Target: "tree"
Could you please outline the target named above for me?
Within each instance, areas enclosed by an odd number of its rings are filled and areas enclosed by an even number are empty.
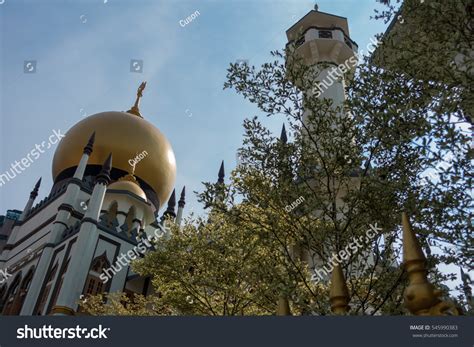
[[[207,315],[274,314],[279,298],[289,301],[292,314],[329,314],[328,279],[334,259],[343,267],[351,298],[351,314],[405,314],[401,301],[407,278],[401,268],[400,214],[403,210],[412,216],[414,228],[423,243],[428,257],[432,280],[437,286],[455,275],[438,272],[437,267],[441,263],[469,267],[472,263],[472,199],[468,190],[472,188],[472,148],[462,123],[465,119],[471,87],[470,69],[457,71],[453,78],[433,80],[433,75],[405,72],[406,54],[415,45],[421,62],[431,60],[433,47],[442,47],[447,37],[435,35],[433,45],[416,46],[418,37],[407,36],[401,47],[400,57],[382,68],[375,57],[365,57],[354,74],[345,71],[347,100],[343,105],[335,105],[331,100],[317,97],[314,92],[314,80],[326,65],[307,65],[291,45],[283,52],[272,52],[274,60],[258,68],[244,64],[231,64],[224,88],[233,89],[259,108],[268,117],[283,116],[290,132],[279,138],[271,134],[258,116],[245,120],[243,145],[240,150],[241,164],[233,172],[227,185],[206,183],[199,200],[210,210],[209,216],[187,221],[182,229],[175,228],[170,237],[133,266],[140,274],[150,276],[157,291],[162,314],[203,314]],[[408,9],[405,21],[414,16],[420,21],[443,21]],[[460,39],[465,35],[463,26],[450,27]],[[386,37],[380,49],[391,49],[393,43]],[[436,64],[450,64],[443,51]],[[324,270],[325,275],[316,278],[315,272]],[[443,65],[435,71],[451,71]],[[378,233],[367,234],[374,226]],[[348,247],[357,239],[357,247]],[[443,9],[443,4],[429,7]]]
[[[420,225],[425,231],[426,239],[441,249],[440,261],[469,269],[473,267],[472,216],[472,177],[473,143],[472,139],[474,106],[474,34],[474,7],[471,0],[442,1],[438,0],[423,1],[407,0],[397,9],[398,0],[394,4],[385,0],[386,10],[376,13],[375,18],[392,22],[391,29],[384,37],[384,45],[374,57],[373,62],[400,75],[401,83],[412,87],[411,93],[400,93],[400,99],[394,106],[408,112],[419,112],[425,119],[426,126],[418,131],[414,140],[423,144],[424,150],[422,159],[423,165],[430,173],[425,186],[420,190],[418,199],[412,203],[425,211],[418,218]],[[411,107],[416,96],[418,105],[426,105],[424,109]],[[460,295],[459,300],[465,301],[467,297]]]

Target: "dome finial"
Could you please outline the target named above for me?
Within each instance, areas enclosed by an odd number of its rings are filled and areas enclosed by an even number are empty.
[[[216,182],[220,183],[224,183],[225,172],[224,169],[224,162],[223,159],[218,173],[218,181]]]
[[[175,208],[176,204],[176,196],[175,189],[173,189],[173,191],[168,201],[168,204],[167,209],[164,213],[161,219],[161,221],[164,221],[168,216],[172,218],[172,219],[176,218]]]
[[[36,199],[35,198],[37,197],[42,178],[40,177],[38,181],[36,183],[33,189],[30,194],[30,198]]]
[[[130,110],[127,111],[127,113],[129,113],[142,117],[139,111],[139,102],[141,98],[143,95],[143,90],[145,89],[146,85],[147,82],[145,81],[141,83],[137,91],[137,95],[135,103]]]
[[[112,154],[111,152],[105,161],[102,166],[102,168],[99,174],[96,178],[96,182],[102,184],[107,185],[110,183],[111,177],[110,179],[110,174],[112,167]]]
[[[185,186],[183,186],[183,188],[181,192],[180,198],[178,202],[178,206],[182,208],[185,206]]]
[[[287,142],[287,135],[286,131],[285,124],[283,124],[281,132],[280,139],[282,142],[282,143],[286,144]]]
[[[119,178],[117,181],[128,181],[134,183],[139,186],[141,186],[140,185],[133,173],[130,173],[126,175]]]
[[[93,150],[93,146],[95,141],[95,136],[96,132],[94,131],[90,137],[88,141],[88,142],[84,148],[83,153],[88,155],[90,156]]]

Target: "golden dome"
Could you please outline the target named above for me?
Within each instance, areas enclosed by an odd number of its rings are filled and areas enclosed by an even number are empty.
[[[133,162],[136,162],[134,173],[136,177],[140,178],[154,190],[159,199],[160,207],[165,203],[173,188],[176,174],[176,165],[174,153],[171,146],[166,138],[159,130],[146,120],[132,113],[109,111],[100,113],[87,117],[73,126],[59,143],[53,159],[52,172],[54,181],[63,170],[77,166],[83,153],[83,149],[92,133],[96,132],[93,150],[87,165],[102,165],[109,153],[113,154],[112,167],[128,172],[133,172]]]
[[[121,178],[117,181],[111,184],[107,187],[107,190],[123,190],[128,191],[140,197],[146,201],[147,201],[147,198],[145,193],[141,188],[133,175],[130,174]]]

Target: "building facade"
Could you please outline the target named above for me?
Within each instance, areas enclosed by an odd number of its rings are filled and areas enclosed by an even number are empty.
[[[176,168],[173,151],[165,136],[155,127],[141,116],[138,105],[144,87],[143,83],[139,90],[135,104],[128,112],[105,112],[90,116],[73,126],[59,144],[53,159],[53,174],[54,184],[48,196],[34,206],[35,199],[39,194],[41,179],[35,185],[23,211],[9,210],[2,220],[0,230],[0,268],[4,269],[0,292],[0,311],[2,315],[72,315],[78,313],[78,304],[83,295],[111,292],[139,293],[147,295],[152,292],[149,279],[134,274],[129,267],[130,261],[141,256],[154,245],[150,241],[164,233],[163,223],[170,219],[179,223],[183,215],[184,201],[184,187],[182,192],[177,215],[175,209],[176,201],[173,189]],[[168,206],[160,222],[158,212],[170,195]]]
[[[139,110],[139,102],[146,84],[141,84],[134,106],[126,112],[103,112],[90,116],[73,126],[59,144],[52,163],[54,185],[46,198],[33,205],[39,193],[41,178],[35,185],[23,211],[9,211],[1,221],[0,234],[0,268],[7,272],[0,288],[0,312],[4,315],[73,315],[79,313],[79,301],[83,295],[116,292],[135,293],[147,295],[154,293],[149,280],[133,273],[129,266],[129,261],[140,257],[153,246],[149,241],[158,234],[162,235],[164,222],[170,219],[179,225],[182,219],[185,202],[185,192],[183,187],[176,212],[176,195],[173,189],[176,172],[174,152],[165,136],[155,127],[144,119]],[[315,83],[319,86],[325,83],[324,88],[305,92],[319,92],[319,97],[332,99],[335,106],[341,106],[345,99],[345,78],[330,78],[332,69],[347,62],[356,57],[357,45],[350,37],[346,18],[312,10],[287,31],[288,40],[309,65],[325,64]],[[294,252],[306,260],[311,268],[322,265],[310,254],[300,248]],[[224,181],[224,168],[222,164],[219,174],[219,183]],[[160,219],[159,212],[167,200],[169,205]],[[351,183],[356,188],[359,182],[356,171]],[[282,139],[286,140],[286,133],[283,128]]]

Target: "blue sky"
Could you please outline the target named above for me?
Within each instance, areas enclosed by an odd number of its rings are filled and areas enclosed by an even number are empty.
[[[54,129],[64,133],[73,125],[88,115],[109,110],[126,110],[132,105],[138,85],[143,80],[149,81],[141,103],[141,114],[166,134],[174,149],[177,161],[177,191],[186,184],[188,195],[187,210],[200,211],[192,191],[202,189],[201,181],[215,181],[221,160],[225,161],[227,172],[236,166],[236,151],[242,140],[242,123],[244,118],[259,114],[257,109],[232,91],[222,89],[228,64],[242,58],[257,66],[270,59],[269,51],[282,48],[286,42],[285,31],[313,7],[314,1],[219,0],[190,1],[114,0],[0,0],[0,85],[1,173],[5,172],[15,160],[20,160],[38,144],[47,139]],[[47,195],[52,185],[51,164],[56,146],[52,146],[26,170],[0,188],[0,215],[8,209],[23,209],[34,183],[42,175],[43,181],[38,200]],[[318,1],[320,10],[348,18],[352,38],[364,49],[375,33],[385,31],[386,24],[369,19],[376,4],[373,0]],[[130,73],[130,59],[143,60],[143,73]],[[283,119],[266,119],[266,125],[279,134]],[[36,60],[36,73],[24,74],[24,61]],[[178,22],[196,11],[200,12],[196,19],[183,27]]]
[[[0,0],[0,173],[5,172],[15,160],[20,160],[38,144],[47,140],[55,129],[65,133],[73,125],[88,115],[104,111],[129,109],[134,101],[136,90],[142,80],[148,82],[140,108],[142,115],[160,129],[168,138],[174,149],[177,161],[177,191],[186,184],[188,194],[186,212],[201,210],[192,191],[202,190],[201,181],[215,181],[220,163],[224,159],[227,173],[236,166],[236,149],[241,145],[244,119],[259,114],[256,108],[232,91],[222,89],[228,64],[242,58],[254,66],[270,60],[269,50],[280,49],[286,44],[285,31],[314,7],[314,0],[202,0],[196,1],[160,0]],[[51,164],[56,146],[52,146],[26,170],[0,188],[0,214],[5,214],[7,209],[23,209],[32,188],[39,177],[44,177],[37,202],[47,196],[52,185]],[[364,51],[374,34],[385,31],[386,23],[369,19],[378,3],[373,0],[322,0],[317,2],[321,11],[347,17],[352,38]],[[279,134],[283,119],[273,118],[263,120],[275,134]],[[143,73],[130,73],[130,59],[143,60]],[[27,59],[37,61],[36,73],[24,74],[24,63]],[[183,28],[178,22],[197,11],[200,15]]]

